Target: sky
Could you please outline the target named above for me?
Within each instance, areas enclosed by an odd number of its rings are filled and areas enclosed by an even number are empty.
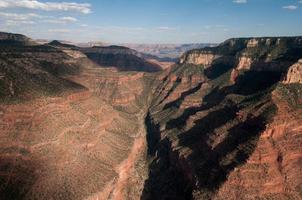
[[[35,39],[54,39],[78,42],[98,41],[110,43],[204,43],[219,43],[229,38],[238,37],[283,36],[293,36],[302,35],[302,0],[0,0],[0,31],[20,33]]]

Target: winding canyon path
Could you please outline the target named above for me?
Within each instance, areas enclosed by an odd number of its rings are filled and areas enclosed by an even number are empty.
[[[124,200],[129,198],[126,193],[129,186],[129,180],[136,169],[135,170],[135,165],[138,160],[143,156],[146,148],[146,129],[144,125],[145,114],[146,113],[142,111],[138,114],[138,118],[141,125],[138,130],[137,135],[135,139],[130,153],[127,159],[123,161],[120,165],[117,170],[119,175],[111,194],[110,198],[108,199],[113,200]]]

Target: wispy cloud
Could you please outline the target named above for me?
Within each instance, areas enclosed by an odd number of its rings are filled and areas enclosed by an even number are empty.
[[[291,10],[295,10],[298,9],[298,6],[292,5],[286,5],[288,6],[283,6],[283,9]],[[301,0],[301,2],[302,2],[302,1]]]
[[[233,0],[233,3],[242,4],[246,4],[247,2],[247,0]]]
[[[158,28],[157,26],[156,31],[164,31],[162,32],[170,31],[174,31],[178,28],[173,27],[163,26],[159,27]]]
[[[72,17],[60,17],[62,18],[54,19],[56,18],[51,18],[43,20],[43,22],[47,23],[58,24],[62,24],[73,23],[78,21],[76,18]]]
[[[224,29],[228,28],[228,26],[220,24],[215,24],[217,25],[206,25],[203,27],[207,30],[214,29]]]
[[[34,13],[20,14],[16,13],[0,12],[0,17],[2,18],[6,18],[12,20],[27,20],[35,18],[42,18],[42,16]]]
[[[38,0],[0,0],[0,8],[23,8],[39,10],[50,11],[74,11],[79,12],[85,14],[91,13],[91,5],[87,3],[64,2],[42,2]]]
[[[33,13],[27,13],[23,14],[4,12],[0,12],[0,20],[4,21],[6,25],[13,26],[13,25],[24,24],[29,24],[46,23],[59,24],[63,24],[74,23],[78,21],[76,18],[68,16],[58,18],[51,16],[40,15]]]
[[[36,22],[28,20],[17,20],[19,21],[13,20],[7,20],[5,23],[5,25],[10,26],[26,25],[31,25],[36,24]]]
[[[4,21],[5,25],[10,26],[14,26],[28,24],[28,25],[32,24],[36,24],[35,20],[43,18],[43,16],[35,14],[35,13],[20,14],[16,13],[0,12],[0,20]]]
[[[67,22],[77,22],[78,20],[76,18],[72,17],[61,17],[60,19]]]
[[[48,32],[51,33],[69,33],[73,30],[67,29],[48,29]]]

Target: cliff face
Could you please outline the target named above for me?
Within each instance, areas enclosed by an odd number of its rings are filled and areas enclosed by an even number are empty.
[[[302,38],[300,37],[295,37],[291,38],[258,38],[236,39],[230,39],[219,45],[217,47],[211,48],[210,47],[198,50],[198,49],[190,51],[182,56],[180,60],[180,64],[186,63],[198,65],[203,65],[206,67],[210,65],[226,64],[231,66],[236,65],[238,70],[250,69],[259,71],[263,70],[278,71],[276,70],[286,71],[291,63],[297,60],[301,54]]]
[[[161,67],[155,63],[154,62],[150,62],[144,59],[142,55],[135,51],[125,47],[113,46],[109,46],[111,47],[98,47],[86,48],[82,50],[87,56],[89,58],[98,64],[105,67],[115,67],[119,70],[122,71],[138,71],[153,72],[160,71]]]
[[[180,59],[180,64],[187,63],[187,64],[204,65],[205,67],[210,66],[213,62],[215,60],[222,56],[218,55],[216,55],[211,52],[204,52],[196,53],[198,52],[193,52],[189,54],[188,54]]]
[[[277,38],[231,39],[216,47],[190,51],[183,56],[178,66],[162,76],[163,83],[155,86],[155,94],[146,121],[148,133],[147,139],[149,143],[149,155],[152,161],[149,167],[149,178],[145,184],[143,199],[272,199],[301,199],[301,178],[299,172],[301,168],[301,127],[302,117],[301,102],[302,98],[299,69],[299,60],[302,54],[301,38],[296,38]],[[293,84],[284,85],[282,82],[286,73],[289,78],[284,79]]]
[[[271,122],[267,124],[265,130],[261,132],[256,147],[244,165],[235,168],[235,170],[230,173],[226,181],[218,191],[213,199],[253,199],[256,197],[264,199],[301,199],[301,150],[302,152],[301,143],[301,109],[289,104],[284,98],[283,89],[289,86],[280,86],[272,93],[272,99],[276,106],[278,111]],[[297,100],[300,101],[302,97],[300,93]]]
[[[291,66],[288,71],[286,77],[284,81],[284,83],[290,84],[293,83],[300,83],[301,85],[302,81],[302,59],[300,59],[297,63]]]

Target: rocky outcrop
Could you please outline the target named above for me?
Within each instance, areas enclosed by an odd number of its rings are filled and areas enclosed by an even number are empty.
[[[300,83],[301,85],[302,81],[302,59],[300,59],[297,63],[291,66],[288,71],[285,78],[284,83],[288,84],[295,83]]]
[[[255,39],[250,39],[247,44],[247,48],[251,48],[256,47],[258,46],[259,42],[258,40],[254,38]]]
[[[300,58],[302,46],[302,37],[283,37],[281,38],[248,38],[230,39],[221,44],[216,47],[208,47],[203,49],[190,51],[183,55],[180,60],[180,64],[188,64],[203,65],[209,72],[213,71],[214,74],[232,68],[236,65],[237,70],[270,71],[279,71],[286,72],[288,68]]]
[[[251,67],[253,63],[252,58],[247,57],[243,56],[239,58],[239,62],[237,68],[237,70],[250,70]]]
[[[187,63],[187,64],[204,65],[206,67],[211,65],[215,59],[220,58],[218,57],[222,57],[214,54],[210,52],[197,52],[195,53],[191,53],[182,57],[180,60],[180,64]]]

